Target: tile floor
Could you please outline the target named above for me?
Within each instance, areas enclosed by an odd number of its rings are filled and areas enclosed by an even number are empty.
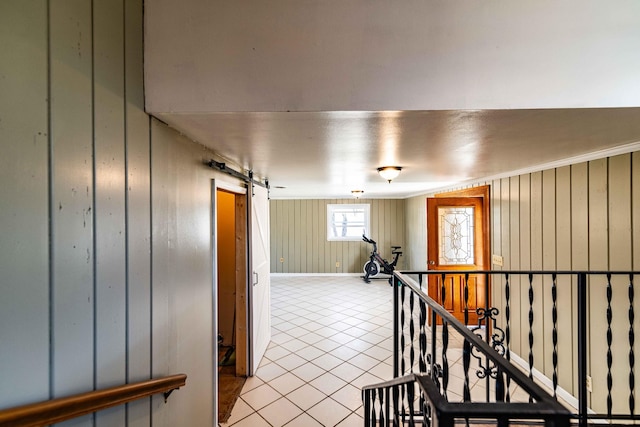
[[[227,423],[220,425],[237,427],[282,426],[362,426],[364,422],[360,387],[392,378],[392,289],[385,280],[374,280],[368,285],[356,276],[322,277],[294,277],[272,276],[271,283],[272,340],[254,377],[248,379]]]
[[[373,280],[368,285],[356,276],[271,276],[271,288],[272,340],[255,375],[248,378],[229,419],[222,427],[299,426],[364,426],[361,387],[392,379],[392,328],[393,298],[392,289],[386,280]],[[449,400],[463,400],[454,390],[462,390],[463,379],[461,338],[451,333],[447,355],[450,363]],[[485,394],[486,384],[472,375],[471,384],[472,400],[481,400]],[[525,401],[529,398],[512,384],[513,401]]]

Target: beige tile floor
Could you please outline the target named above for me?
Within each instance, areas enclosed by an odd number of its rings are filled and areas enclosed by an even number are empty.
[[[362,426],[364,422],[360,387],[392,378],[392,289],[385,280],[374,280],[368,284],[356,277],[272,276],[271,284],[272,340],[255,375],[248,379],[227,423],[220,425],[237,427],[250,426]]]
[[[237,427],[278,426],[364,426],[361,387],[392,378],[392,323],[393,301],[392,289],[385,280],[374,280],[368,285],[356,276],[271,276],[272,340],[255,375],[248,379],[227,423],[220,425]],[[449,340],[448,356],[450,365],[449,400],[462,399],[454,390],[462,391],[461,340],[453,334]],[[471,381],[473,400],[481,399],[485,392],[485,383],[472,376]],[[513,394],[517,396],[518,390],[512,387]]]

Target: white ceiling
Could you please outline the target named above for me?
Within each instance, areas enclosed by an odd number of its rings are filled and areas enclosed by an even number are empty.
[[[616,8],[598,0],[535,0],[478,2],[474,0],[407,0],[400,5],[386,0],[348,0],[339,2],[283,0],[277,2],[209,0],[154,0],[145,3],[145,99],[147,111],[196,141],[219,153],[232,167],[253,170],[255,175],[270,180],[272,198],[349,198],[351,190],[364,190],[364,197],[406,197],[489,177],[501,176],[640,149],[640,13],[640,1],[621,0]],[[390,184],[378,176],[375,169],[387,165],[402,166],[402,174]]]
[[[378,198],[411,196],[458,183],[555,165],[589,154],[602,158],[604,149],[616,153],[640,149],[640,108],[614,109],[443,111],[377,112],[263,113],[158,114],[161,119],[225,157],[231,163],[253,170],[256,176],[269,178],[272,198],[333,198],[350,197],[351,190],[364,190],[364,197]],[[390,184],[377,175],[377,166],[395,165],[403,167],[401,175]]]

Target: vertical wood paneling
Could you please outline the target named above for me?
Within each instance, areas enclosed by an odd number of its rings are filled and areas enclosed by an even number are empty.
[[[520,265],[523,270],[527,270],[531,269],[531,175],[523,175],[520,179],[520,239]],[[523,357],[528,353],[528,344],[525,333],[528,327],[528,313],[529,309],[528,296],[528,279],[522,278],[520,284],[520,322],[522,328],[520,334],[521,335],[520,350],[519,354]]]
[[[503,257],[503,269],[511,269],[512,265],[510,254],[510,222],[511,216],[510,207],[510,182],[509,178],[503,178],[500,187],[501,192],[500,196],[501,228],[501,242],[499,252]],[[494,298],[492,305],[499,308],[500,313],[498,325],[504,329],[504,314],[505,300],[504,296],[505,288],[505,280],[502,276],[496,283],[500,288],[493,291]]]
[[[51,138],[53,150],[52,168],[53,190],[53,209],[51,223],[53,230],[53,281],[52,285],[53,375],[52,389],[54,397],[90,390],[94,387],[94,341],[93,236],[92,123],[92,51],[91,4],[80,0],[62,1],[50,1],[51,91]],[[87,416],[75,422],[81,424],[92,417]]]
[[[311,246],[309,249],[309,255],[311,258],[311,271],[318,271],[320,263],[320,255],[314,251],[314,248],[318,248],[320,243],[322,234],[320,227],[321,222],[320,219],[321,216],[319,202],[317,199],[311,201],[312,229],[312,237]]]
[[[143,380],[151,377],[151,215],[150,188],[150,148],[149,119],[144,110],[143,76],[142,69],[142,0],[126,0],[125,5],[125,74],[126,112],[126,147],[127,223],[127,283],[128,287],[127,302],[128,321],[127,326],[127,381],[132,382]],[[150,425],[150,399],[143,399],[127,405],[128,426],[141,427]]]
[[[531,174],[531,269],[540,271],[543,267],[542,263],[543,251],[542,241],[543,225],[542,210],[543,196],[542,173],[539,172]],[[542,278],[538,277],[533,278],[534,304],[533,302],[534,318],[533,326],[534,344],[533,348],[534,360],[534,367],[541,371],[544,371],[544,353],[545,347],[543,338],[544,312],[544,299]]]
[[[0,5],[0,123],[0,199],[2,203],[0,210],[0,223],[2,227],[0,253],[0,348],[0,394],[0,408],[5,408],[29,401],[43,400],[49,398],[49,331],[48,170],[47,39],[47,9],[45,1],[2,1]]]
[[[542,268],[545,270],[555,270],[556,266],[556,185],[555,169],[542,171]],[[543,302],[544,311],[542,319],[543,331],[543,337],[550,337],[553,333],[552,310],[552,278],[547,276],[543,278],[542,294],[540,296]],[[553,373],[553,365],[552,360],[553,348],[552,343],[548,342],[544,347],[544,366],[544,373],[550,378]]]
[[[608,268],[612,270],[628,270],[632,268],[632,254],[631,157],[630,153],[609,158],[608,165],[608,215],[609,263]],[[613,313],[612,340],[616,349],[612,353],[613,358],[612,373],[614,379],[613,412],[628,412],[628,325],[628,277],[615,277],[612,279],[613,289],[612,301]]]
[[[566,276],[558,276],[557,281],[558,335],[558,365],[559,385],[569,392],[573,392],[573,378],[577,353],[573,345],[573,338],[577,332],[575,319],[577,314],[573,309],[572,304],[574,297],[571,278]],[[556,220],[556,269],[561,270],[571,270],[571,168],[567,166],[556,170],[556,209],[554,213]]]
[[[174,171],[169,169],[169,143],[162,135],[161,129],[163,125],[152,119],[150,132],[152,137],[151,164],[151,196],[153,203],[151,211],[152,239],[151,243],[153,288],[152,293],[152,334],[151,338],[152,346],[152,376],[156,377],[168,374],[170,368],[168,351],[169,347],[169,285],[170,281],[169,272],[171,253],[171,247],[175,245],[170,236],[168,227],[171,220],[175,220],[170,213],[171,205],[176,202],[169,199],[168,187],[175,177]],[[152,399],[152,424],[166,425],[166,413],[167,409],[162,398],[155,395]]]
[[[405,221],[403,225],[405,230],[405,239],[406,247],[403,248],[404,252],[404,268],[418,270],[427,268],[427,237],[426,214],[426,196],[418,196],[407,200],[405,204]]]
[[[0,211],[3,227],[0,264],[5,282],[0,287],[0,376],[11,388],[0,389],[1,406],[6,407],[180,371],[188,373],[192,391],[173,396],[167,404],[161,396],[75,419],[62,425],[180,425],[213,425],[213,376],[212,286],[210,248],[210,189],[213,172],[199,165],[212,154],[158,122],[154,122],[153,145],[148,116],[144,112],[142,48],[143,34],[142,0],[48,1],[0,2],[0,89],[2,93],[0,139],[3,150],[1,178],[13,184],[0,190],[6,207]]]
[[[606,289],[604,277],[592,277],[589,282],[589,310],[590,356],[589,360],[590,371],[594,384],[603,384],[603,387],[594,387],[592,395],[591,407],[597,411],[606,411],[606,378],[607,372],[606,365]],[[609,267],[608,238],[607,232],[608,226],[607,158],[589,162],[588,174],[589,180],[589,269],[594,270],[605,270]]]
[[[373,247],[359,240],[346,242],[327,241],[326,230],[326,212],[328,204],[370,204],[370,218],[371,224],[370,237],[378,242],[378,248],[383,257],[391,261],[391,245],[405,246],[405,201],[392,199],[315,199],[311,200],[271,200],[273,214],[270,223],[272,238],[271,255],[278,257],[277,263],[271,262],[272,272],[297,273],[360,273]],[[284,263],[279,262],[280,255],[286,259]],[[402,265],[402,256],[398,265]],[[406,254],[407,248],[403,248]]]
[[[631,181],[632,239],[632,267],[634,271],[640,270],[640,153],[636,152],[631,154]],[[640,311],[640,298],[637,297],[640,287],[640,281],[637,275],[634,279],[634,309],[637,316]],[[634,350],[636,355],[640,354],[640,340],[636,339]],[[636,397],[640,395],[640,383],[636,381],[635,392]],[[634,366],[635,372],[638,372],[638,363],[636,362]]]
[[[572,269],[585,271],[589,269],[589,236],[588,211],[589,207],[588,174],[588,163],[577,164],[571,166],[571,261]],[[571,305],[574,313],[578,313],[577,296],[577,284],[574,280],[572,284],[575,290],[575,297]],[[574,379],[574,390],[578,390],[577,366],[573,368],[577,375]],[[576,354],[578,347],[577,336],[573,336],[573,342]]]
[[[509,190],[510,212],[510,225],[509,229],[510,251],[509,255],[511,268],[517,270],[521,269],[520,252],[520,177],[512,177],[510,180]],[[521,309],[520,305],[521,293],[521,277],[513,275],[510,279],[511,284],[510,307],[511,348],[520,350],[521,332]]]
[[[301,259],[303,255],[301,254],[299,249],[304,245],[304,241],[305,237],[302,232],[302,230],[304,219],[302,216],[302,204],[300,200],[296,200],[294,203],[295,208],[293,214],[294,232],[293,237],[298,244],[298,250],[294,250],[295,263],[295,267],[294,272],[299,273],[302,271],[302,263]]]
[[[632,204],[632,234],[633,242],[632,240],[633,256],[633,269],[636,270],[640,269],[640,152],[632,153],[632,180],[631,184],[632,198],[631,196]]]
[[[275,239],[271,241],[270,256],[270,272],[278,272],[278,266],[279,262],[278,249],[279,246],[277,241]],[[273,227],[276,222],[281,221],[277,216],[277,208],[278,204],[271,200],[270,207],[270,218],[273,218],[271,226]]]
[[[122,0],[102,0],[94,2],[93,12],[94,54],[94,99],[95,227],[95,348],[96,387],[101,388],[118,385],[126,382],[126,312],[125,189],[124,185],[125,169],[124,129],[125,125],[124,100],[124,21]],[[116,407],[96,414],[96,425],[123,425],[125,421],[125,407]]]

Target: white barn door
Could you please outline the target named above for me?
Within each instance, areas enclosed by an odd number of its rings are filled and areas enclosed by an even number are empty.
[[[253,375],[257,369],[271,339],[270,298],[270,247],[269,224],[269,202],[267,189],[259,186],[254,186],[253,191],[249,190],[251,210],[250,263],[250,309],[250,335],[251,345],[249,375]]]

